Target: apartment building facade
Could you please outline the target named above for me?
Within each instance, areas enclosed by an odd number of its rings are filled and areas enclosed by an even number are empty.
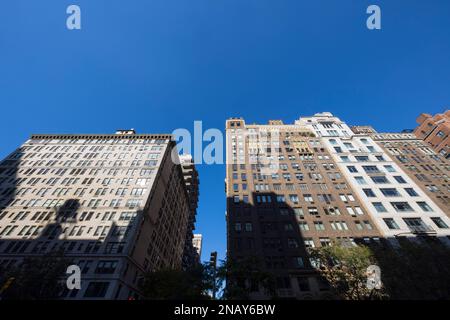
[[[329,245],[333,240],[346,239],[351,242],[358,241],[378,241],[381,234],[362,203],[352,189],[345,176],[319,137],[310,129],[306,127],[272,120],[266,125],[249,125],[241,118],[233,118],[226,121],[227,143],[226,187],[227,203],[227,226],[228,258],[239,259],[256,255],[262,262],[263,268],[276,276],[278,296],[301,299],[316,298],[323,298],[327,291],[326,284],[316,272],[307,252],[308,248]],[[252,298],[265,298],[261,288],[255,288]]]
[[[188,154],[184,154],[179,156],[181,167],[189,198],[189,204],[190,212],[188,226],[186,236],[183,260],[183,268],[188,269],[193,267],[200,262],[200,258],[194,244],[194,233],[197,211],[199,195],[199,184],[200,184],[198,172],[196,169],[192,156]]]
[[[450,110],[446,110],[443,114],[437,114],[433,116],[429,114],[422,114],[418,117],[416,121],[419,125],[414,129],[414,133],[419,139],[423,140],[427,143],[439,154],[447,159],[450,159]]]
[[[199,263],[201,260],[202,250],[203,242],[203,238],[202,234],[194,234],[193,239],[193,245],[197,253],[198,261]]]
[[[399,237],[415,238],[419,236],[433,236],[448,244],[450,232],[450,221],[445,213],[419,186],[392,158],[382,147],[372,139],[372,134],[356,134],[341,120],[329,113],[323,113],[308,117],[300,118],[295,124],[306,126],[319,135],[336,163],[348,180],[352,189],[365,204],[371,217],[384,237],[394,241]]]
[[[450,214],[450,201],[449,197],[450,193],[450,162],[441,155],[435,152],[428,144],[421,140],[411,133],[375,133],[370,136],[409,176],[441,209],[448,217]]]
[[[172,161],[172,151],[176,146],[170,135],[137,134],[132,130],[122,130],[112,134],[91,134],[85,135],[63,134],[40,134],[34,135],[0,163],[0,263],[5,269],[19,264],[26,258],[41,256],[51,252],[64,252],[64,256],[82,269],[81,290],[67,290],[61,293],[62,299],[136,299],[140,298],[139,281],[144,272],[164,267],[181,268],[186,236],[191,218],[190,202],[181,167]]]

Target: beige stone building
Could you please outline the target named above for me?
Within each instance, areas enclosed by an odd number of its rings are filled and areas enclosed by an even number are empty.
[[[395,246],[399,239],[440,241],[449,245],[450,229],[450,220],[448,216],[448,162],[410,134],[378,134],[371,126],[358,126],[350,128],[347,124],[330,113],[325,112],[309,117],[302,117],[293,124],[284,124],[279,120],[272,120],[266,125],[248,124],[241,118],[232,118],[226,121],[227,142],[226,151],[227,155],[226,176],[228,258],[240,259],[252,256],[260,258],[264,268],[276,277],[278,296],[286,298],[306,299],[327,297],[327,287],[315,270],[315,263],[309,259],[308,248],[329,245],[332,240],[347,239],[348,243],[361,242],[369,244],[387,241]],[[253,287],[252,298],[266,298],[260,287]],[[430,180],[429,184],[422,180],[423,176]],[[413,162],[407,166],[405,158]]]
[[[380,234],[366,209],[325,147],[321,139],[310,129],[300,125],[284,124],[280,121],[269,121],[268,125],[246,124],[243,119],[233,118],[226,121],[227,141],[227,164],[226,177],[228,257],[235,259],[256,256],[263,262],[265,270],[269,271],[276,276],[279,297],[304,299],[313,298],[323,298],[326,294],[326,283],[319,277],[309,259],[307,252],[308,248],[329,245],[333,240],[346,239],[351,243],[357,241],[379,241]],[[260,288],[255,288],[252,294],[253,298],[265,298]]]
[[[449,217],[450,214],[450,162],[441,155],[437,153],[426,143],[410,133],[376,133],[372,135],[373,140],[385,150],[391,157],[410,177]]]
[[[0,163],[0,263],[4,269],[18,264],[25,258],[62,250],[67,257],[82,270],[81,289],[62,292],[62,299],[135,299],[140,297],[139,282],[143,272],[164,267],[181,268],[186,235],[192,222],[190,203],[181,168],[172,161],[171,154],[175,144],[170,135],[137,134],[132,130],[122,130],[114,134],[36,134]]]

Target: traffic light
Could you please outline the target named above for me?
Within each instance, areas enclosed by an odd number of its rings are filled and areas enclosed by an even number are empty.
[[[217,252],[212,252],[210,258],[210,266],[214,267],[214,269],[217,265]]]

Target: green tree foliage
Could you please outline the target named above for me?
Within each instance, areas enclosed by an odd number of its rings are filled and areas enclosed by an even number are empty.
[[[61,253],[51,253],[40,257],[26,258],[20,266],[13,268],[9,268],[6,270],[0,270],[0,287],[3,287],[8,280],[14,278],[9,287],[4,290],[1,295],[3,300],[44,300],[57,299],[59,294],[65,284],[61,279],[65,274],[66,268],[70,263]]]
[[[222,298],[229,300],[249,299],[251,292],[261,288],[269,297],[276,298],[276,285],[274,275],[263,270],[261,260],[256,257],[249,257],[238,260],[232,260],[224,261],[218,270],[218,276],[221,280],[222,283],[226,281],[226,287],[224,288]]]
[[[208,292],[212,287],[210,275],[210,271],[207,266],[199,265],[187,270],[163,269],[157,271],[149,272],[145,274],[141,283],[141,289],[145,299],[152,300],[190,300],[209,299]]]
[[[383,294],[382,290],[367,288],[367,268],[371,265],[376,263],[375,258],[371,251],[368,247],[360,245],[356,246],[345,242],[334,242],[331,246],[327,246],[311,249],[310,256],[318,267],[318,271],[328,282],[336,298],[350,300],[364,300],[376,298],[381,298]]]
[[[394,246],[385,244],[366,246],[360,245],[354,246],[343,243],[335,243],[331,246],[311,249],[310,253],[311,257],[319,266],[318,271],[328,282],[337,298],[353,300],[376,299],[410,299],[425,300],[450,299],[450,249],[437,240],[424,242],[412,241],[405,239],[399,239],[399,246]],[[381,271],[382,290],[369,290],[366,285],[367,278],[366,269],[371,264],[379,266]]]
[[[389,248],[378,246],[372,248],[373,253],[382,272],[381,276],[387,293],[391,299],[418,299],[423,300],[450,299],[450,249],[439,242],[419,243],[405,240],[400,242],[400,248]]]

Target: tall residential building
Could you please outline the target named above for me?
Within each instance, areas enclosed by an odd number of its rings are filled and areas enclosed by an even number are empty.
[[[199,263],[200,262],[202,251],[202,246],[203,238],[202,234],[194,234],[193,239],[193,245],[196,250],[199,261],[198,259]]]
[[[303,299],[323,297],[326,286],[323,280],[316,272],[308,257],[307,248],[328,245],[335,239],[347,239],[351,242],[356,241],[378,241],[381,234],[368,211],[335,161],[321,136],[305,125],[284,124],[280,121],[270,120],[268,125],[246,124],[242,118],[233,118],[226,121],[227,143],[226,187],[227,203],[227,224],[228,258],[239,259],[255,255],[263,264],[263,268],[276,276],[278,296]],[[252,298],[264,298],[265,294],[261,288],[253,288]],[[347,136],[351,136],[351,130],[347,127]]]
[[[0,264],[6,268],[19,264],[24,258],[40,256],[50,252],[63,251],[65,256],[82,269],[81,289],[62,292],[62,299],[117,299],[140,298],[139,279],[146,270],[153,270],[165,267],[181,268],[187,232],[191,222],[191,202],[185,184],[181,167],[172,161],[172,150],[176,147],[171,135],[137,134],[132,130],[121,130],[113,134],[36,134],[0,163]]]
[[[428,114],[422,114],[418,117],[416,121],[419,125],[414,131],[414,133],[418,138],[423,140],[429,144],[435,151],[444,157],[448,159],[450,156],[450,110],[446,110],[443,114],[437,114],[433,116]]]
[[[450,201],[449,197],[450,193],[450,163],[442,156],[438,154],[427,144],[411,133],[374,133],[371,137],[409,176],[441,209],[445,214],[450,215]]]
[[[372,135],[366,134],[354,134],[344,122],[329,113],[324,113],[302,118],[295,123],[308,127],[321,137],[326,149],[331,153],[335,162],[345,175],[350,184],[351,188],[366,205],[369,214],[384,238],[394,239],[398,237],[413,237],[426,235],[436,236],[445,243],[449,243],[450,229],[450,221],[443,210],[420,187],[386,151],[372,139]]]
[[[182,170],[188,194],[189,198],[189,203],[190,213],[188,226],[186,236],[183,263],[183,267],[187,269],[199,263],[200,258],[193,243],[194,237],[193,233],[195,226],[199,194],[199,180],[198,171],[196,170],[194,162],[191,155],[187,154],[179,155]]]

